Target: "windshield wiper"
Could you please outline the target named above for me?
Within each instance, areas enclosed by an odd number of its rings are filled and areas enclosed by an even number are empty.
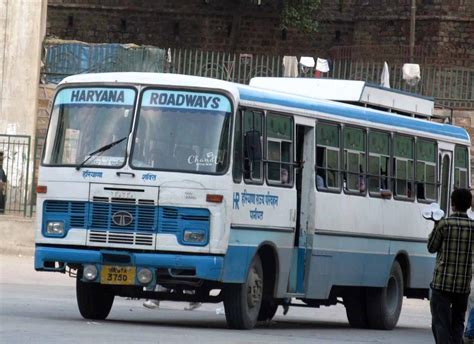
[[[107,144],[92,152],[88,154],[88,157],[82,162],[80,164],[76,166],[76,170],[79,171],[81,167],[82,167],[94,156],[98,154],[108,150],[114,146],[118,144],[127,139],[128,136],[127,136],[111,143]]]

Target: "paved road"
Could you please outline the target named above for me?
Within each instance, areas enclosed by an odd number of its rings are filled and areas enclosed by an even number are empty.
[[[287,316],[283,316],[280,309],[272,322],[259,325],[256,329],[249,331],[227,330],[224,315],[216,314],[216,309],[223,306],[207,304],[194,311],[183,311],[184,303],[163,302],[159,310],[149,310],[143,307],[141,301],[117,298],[107,321],[96,322],[83,320],[78,312],[75,299],[74,280],[62,274],[33,272],[31,257],[0,256],[0,343],[115,343],[184,343],[188,344],[217,343],[432,343],[429,307],[428,301],[404,300],[404,305],[398,327],[392,331],[354,330],[348,327],[344,306],[315,309],[292,307]]]

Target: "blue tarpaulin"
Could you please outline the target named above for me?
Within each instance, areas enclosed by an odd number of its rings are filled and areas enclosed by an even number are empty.
[[[47,83],[58,83],[67,76],[77,74],[107,72],[163,72],[165,57],[165,50],[154,47],[116,44],[93,44],[62,42],[54,43],[45,43],[45,55],[43,61],[42,82]]]

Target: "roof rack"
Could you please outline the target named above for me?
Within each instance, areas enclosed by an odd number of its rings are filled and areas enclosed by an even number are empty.
[[[313,98],[331,100],[359,105],[410,116],[429,119],[433,116],[434,106],[434,99],[430,97],[426,97],[402,91],[384,87],[362,81],[333,79],[309,78],[289,78],[267,77],[257,77],[251,79],[250,86]]]

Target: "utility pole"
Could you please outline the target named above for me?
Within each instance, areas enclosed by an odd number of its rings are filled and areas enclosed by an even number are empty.
[[[411,4],[410,23],[410,33],[409,44],[410,62],[413,63],[414,61],[414,57],[415,37],[415,33],[416,13],[416,0],[411,0]]]

